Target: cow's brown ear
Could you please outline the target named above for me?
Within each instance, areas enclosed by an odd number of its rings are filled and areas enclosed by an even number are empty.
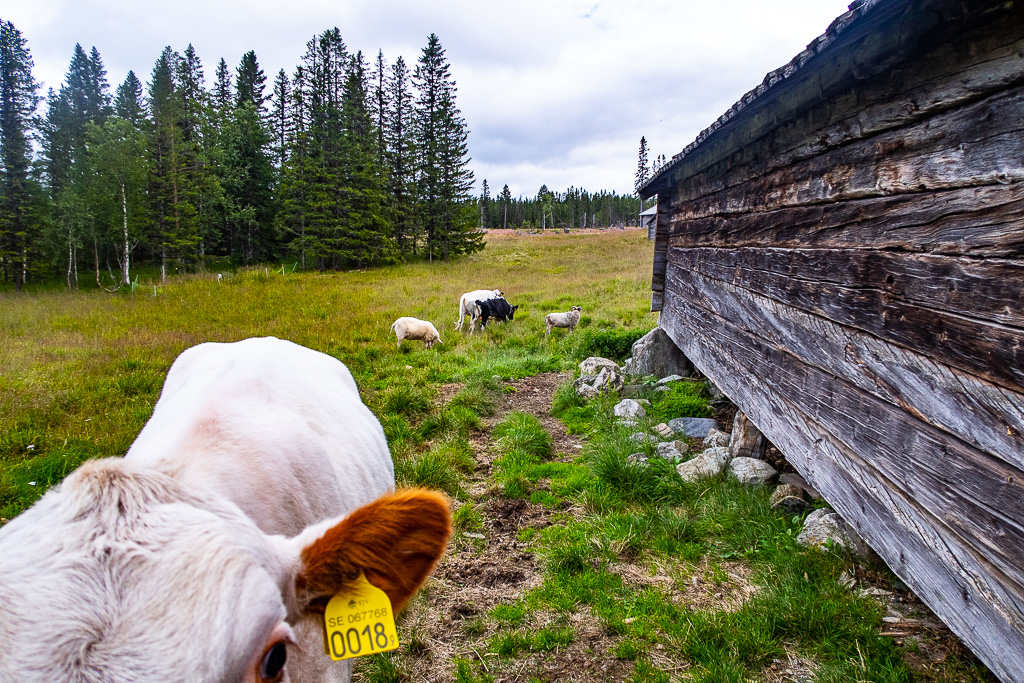
[[[369,582],[387,593],[394,612],[401,610],[426,579],[445,550],[451,531],[451,523],[447,499],[438,493],[422,489],[409,489],[387,495],[354,511],[301,551],[302,567],[296,579],[296,594],[304,611],[323,612],[330,598],[363,573]]]

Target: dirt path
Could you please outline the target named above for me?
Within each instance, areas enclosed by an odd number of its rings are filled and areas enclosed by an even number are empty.
[[[506,384],[514,390],[505,394],[496,415],[484,420],[486,430],[470,435],[478,467],[466,485],[471,501],[483,516],[483,529],[457,537],[434,574],[428,586],[405,614],[402,625],[409,648],[403,663],[411,680],[437,682],[455,681],[455,659],[470,660],[477,671],[488,652],[487,647],[497,628],[488,613],[499,604],[512,604],[530,590],[543,584],[540,561],[519,538],[522,529],[546,527],[552,520],[552,511],[522,499],[510,499],[488,483],[497,455],[489,431],[509,413],[517,410],[536,416],[551,435],[555,461],[569,461],[576,457],[583,445],[580,439],[566,433],[564,425],[550,414],[552,396],[559,385],[572,378],[568,373],[544,373]],[[608,653],[614,643],[597,618],[584,608],[568,619],[547,612],[528,613],[520,628],[534,630],[554,625],[572,628],[575,641],[548,653],[526,653],[507,661],[504,670],[489,672],[497,683],[504,681],[526,681],[529,677],[563,681],[623,680],[633,663],[616,659]]]

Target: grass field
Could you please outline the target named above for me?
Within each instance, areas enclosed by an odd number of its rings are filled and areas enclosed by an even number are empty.
[[[112,295],[101,291],[80,292],[0,293],[0,518],[10,519],[85,459],[124,454],[150,414],[172,360],[185,348],[204,341],[232,341],[253,336],[274,335],[334,355],[350,366],[371,408],[407,389],[430,399],[433,385],[475,377],[517,377],[563,366],[575,358],[586,334],[564,340],[564,330],[544,340],[544,313],[582,305],[581,330],[650,329],[657,321],[648,311],[651,247],[642,231],[612,231],[602,234],[545,236],[491,240],[485,252],[451,263],[422,263],[347,273],[295,274],[258,268],[229,275],[218,285],[216,273],[178,278],[159,288],[144,282],[134,295]],[[496,286],[520,308],[514,323],[471,338],[453,331],[461,292]],[[420,343],[406,342],[398,351],[388,337],[390,322],[405,314],[433,321],[445,342],[427,352]]]
[[[640,448],[612,418],[613,397],[584,403],[566,385],[543,397],[542,413],[581,443],[579,451],[559,452],[538,415],[507,407],[540,386],[530,381],[572,369],[589,354],[623,359],[632,341],[657,323],[648,309],[652,247],[643,231],[611,232],[492,238],[483,253],[452,263],[421,263],[348,273],[298,274],[263,267],[227,274],[219,284],[216,273],[172,279],[165,287],[146,283],[133,294],[49,291],[0,294],[0,523],[17,515],[85,459],[123,454],[148,418],[174,357],[196,343],[274,334],[335,356],[348,365],[388,436],[399,483],[443,489],[452,499],[456,534],[446,559],[399,624],[402,649],[358,662],[356,680],[377,683],[427,679],[448,682],[598,680],[727,682],[731,681],[991,681],[995,679],[945,632],[888,625],[886,603],[867,596],[864,589],[882,586],[891,601],[903,599],[884,568],[865,569],[836,553],[803,550],[794,543],[802,521],[768,509],[768,489],[748,488],[722,478],[686,485],[663,460],[637,467],[626,458]],[[452,330],[461,292],[495,286],[520,308],[514,321],[471,336]],[[467,596],[463,574],[501,565],[523,574],[523,584],[478,605]],[[651,421],[708,411],[701,385],[686,385],[666,394],[649,393]],[[404,314],[434,321],[444,342],[429,351],[409,340],[396,350],[389,323]],[[543,315],[582,305],[581,326],[570,336],[562,329],[545,338]],[[495,515],[510,509],[535,521],[509,527]]]

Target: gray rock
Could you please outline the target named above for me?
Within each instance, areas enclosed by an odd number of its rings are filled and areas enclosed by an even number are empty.
[[[584,384],[576,388],[576,395],[588,400],[595,398],[601,393],[589,384]]]
[[[765,485],[771,483],[778,475],[777,470],[765,461],[757,459],[744,457],[732,458],[729,466],[730,474],[742,484],[753,485]]]
[[[646,412],[640,403],[633,399],[624,399],[614,406],[613,410],[614,416],[632,420],[646,416]]]
[[[631,453],[627,458],[627,462],[631,464],[646,464],[648,460],[647,456],[641,452]]]
[[[593,383],[597,378],[597,374],[583,374],[573,382],[573,386],[577,389],[581,386],[586,385],[593,385]]]
[[[609,368],[621,373],[619,365],[612,360],[600,357],[589,357],[579,364],[581,375],[597,375],[602,368]]]
[[[686,379],[682,376],[677,374],[673,374],[666,377],[661,378],[656,382],[656,386],[664,385],[673,382],[674,382]]]
[[[780,475],[779,480],[780,484],[790,484],[801,488],[812,500],[823,500],[821,494],[812,486],[798,473],[787,473]]]
[[[676,433],[680,433],[690,437],[695,437],[702,438],[706,437],[710,430],[718,428],[718,424],[714,419],[708,418],[700,418],[685,417],[672,419],[667,423]]]
[[[650,443],[657,442],[657,438],[651,435],[647,434],[643,432],[637,432],[630,435],[631,439],[639,443]]]
[[[654,391],[657,392],[665,392],[670,391],[669,387],[665,385],[660,385],[662,386],[658,386],[654,387]]]
[[[672,375],[689,376],[693,374],[693,365],[685,356],[662,328],[656,327],[646,335],[635,342],[632,347],[632,357],[628,367],[628,374],[641,376],[652,375],[662,378]]]
[[[676,433],[665,423],[660,423],[651,429],[653,432],[662,438],[668,438],[672,437]]]
[[[797,515],[802,513],[810,506],[809,497],[805,491],[798,486],[783,483],[776,487],[770,499],[770,508],[783,511],[788,515]]]
[[[836,513],[826,508],[820,508],[810,513],[805,520],[803,529],[796,539],[803,546],[825,548],[830,540],[836,546],[864,560],[873,561],[878,557],[851,525]]]
[[[693,482],[706,478],[717,476],[723,472],[729,460],[728,448],[722,447],[717,447],[706,450],[691,460],[677,466],[676,471],[684,481]]]
[[[688,450],[688,446],[683,441],[678,441],[659,443],[655,446],[658,457],[671,461],[678,459],[682,459]]]
[[[606,393],[613,391],[618,392],[624,386],[624,378],[616,369],[612,369],[608,367],[602,367],[592,386],[597,392]]]
[[[704,440],[704,445],[708,447],[729,446],[730,440],[730,435],[716,428],[712,428],[708,433]]]

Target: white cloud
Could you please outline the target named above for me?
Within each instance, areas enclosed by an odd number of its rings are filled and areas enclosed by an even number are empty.
[[[542,183],[562,191],[570,186],[631,192],[640,136],[647,136],[653,156],[676,154],[769,71],[787,62],[844,10],[847,0],[592,0],[458,1],[425,3],[420,0],[379,0],[374,3],[331,0],[180,0],[174,3],[141,3],[136,0],[6,0],[0,16],[23,32],[36,63],[36,78],[55,88],[63,80],[75,43],[98,48],[115,87],[131,68],[145,83],[164,45],[181,51],[191,42],[202,59],[209,80],[221,56],[234,69],[243,53],[253,49],[270,81],[281,67],[291,74],[303,54],[308,38],[336,25],[351,50],[361,50],[370,62],[381,48],[390,64],[400,55],[412,69],[430,32],[439,35],[459,87],[458,102],[470,129],[471,168],[494,189],[508,183],[514,194],[533,195]]]

